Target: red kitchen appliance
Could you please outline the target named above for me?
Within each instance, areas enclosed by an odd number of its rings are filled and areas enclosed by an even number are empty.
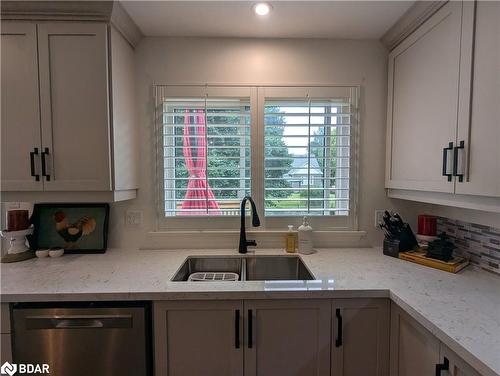
[[[436,236],[437,230],[437,219],[435,216],[422,214],[418,216],[418,234],[421,235],[432,236]]]

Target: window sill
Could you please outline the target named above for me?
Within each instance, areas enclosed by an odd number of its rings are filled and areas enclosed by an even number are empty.
[[[239,230],[174,230],[172,231],[157,231],[149,232],[144,239],[144,243],[140,248],[147,249],[199,249],[236,248],[239,240]],[[333,230],[319,230],[313,232],[314,243],[317,248],[352,247],[362,247],[369,246],[365,231]],[[258,248],[281,248],[284,246],[286,230],[256,230],[248,229],[247,234],[251,238],[256,240],[258,244]]]

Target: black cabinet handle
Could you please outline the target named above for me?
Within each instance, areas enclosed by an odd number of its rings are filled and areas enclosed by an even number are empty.
[[[248,347],[250,350],[253,346],[253,312],[250,308],[248,311]]]
[[[38,174],[36,174],[35,167],[35,155],[38,155],[38,148],[34,148],[34,151],[30,152],[30,162],[31,176],[36,178],[34,179],[37,181],[41,180],[40,179],[40,175]]]
[[[238,349],[240,348],[240,311],[238,308],[235,312],[235,348]]]
[[[49,149],[47,148],[45,148],[43,152],[42,150],[41,157],[42,177],[43,175],[46,179],[46,181],[50,181],[50,174],[47,174],[46,161],[45,155],[49,155]]]
[[[452,151],[453,149],[453,142],[450,142],[448,146],[449,147],[443,148],[443,161],[442,172],[442,176],[446,176],[448,181],[452,181],[452,174],[449,174],[447,173],[448,151]]]
[[[445,356],[443,362],[443,363],[436,364],[435,373],[436,376],[441,376],[441,372],[449,370],[449,361]]]
[[[337,327],[337,337],[335,341],[335,346],[338,347],[342,346],[342,337],[343,333],[342,332],[343,328],[342,317],[340,309],[336,309]]]
[[[457,176],[459,182],[463,182],[464,174],[462,173],[458,174],[458,161],[459,151],[460,149],[465,150],[464,140],[460,141],[459,145],[454,147],[454,151],[453,170],[453,176]]]

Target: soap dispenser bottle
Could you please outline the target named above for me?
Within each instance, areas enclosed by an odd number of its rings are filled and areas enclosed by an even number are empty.
[[[285,248],[287,253],[294,253],[296,250],[296,245],[297,241],[296,239],[296,235],[293,230],[293,225],[288,225],[288,231],[286,235],[286,246]]]
[[[298,229],[298,249],[299,253],[304,254],[310,254],[314,252],[313,247],[313,233],[312,235],[313,230],[311,226],[309,225],[308,218],[304,215],[302,225]]]

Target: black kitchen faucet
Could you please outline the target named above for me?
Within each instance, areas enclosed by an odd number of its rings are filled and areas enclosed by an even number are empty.
[[[246,202],[249,201],[251,205],[252,217],[252,224],[255,228],[260,226],[260,220],[256,208],[255,204],[253,200],[250,196],[245,196],[241,202],[241,207],[240,218],[241,216],[240,236],[239,247],[238,252],[242,254],[247,254],[247,246],[256,246],[257,244],[255,240],[247,240],[246,236],[245,219],[246,206]]]

